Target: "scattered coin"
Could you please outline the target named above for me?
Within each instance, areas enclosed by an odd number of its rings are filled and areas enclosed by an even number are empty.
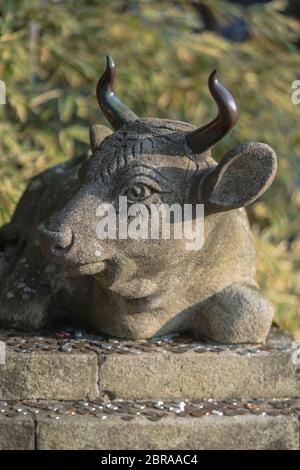
[[[122,414],[121,419],[126,421],[130,421],[134,419],[134,417],[130,415],[123,415]]]
[[[71,352],[72,350],[72,346],[68,343],[64,344],[63,344],[60,349],[61,349],[62,352]]]
[[[204,409],[196,409],[191,411],[190,414],[190,415],[194,417],[198,417],[205,416],[207,414],[207,410],[203,408]]]

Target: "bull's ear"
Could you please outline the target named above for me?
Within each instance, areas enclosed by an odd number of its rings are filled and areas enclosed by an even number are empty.
[[[90,127],[90,143],[92,152],[93,152],[101,145],[105,138],[112,134],[112,131],[107,127],[103,125],[94,125]]]
[[[275,176],[277,167],[276,155],[272,148],[266,144],[258,143],[248,143],[239,146],[226,154],[215,168],[206,175],[203,182],[201,191],[203,200],[215,210],[220,211],[238,208],[249,204],[255,201],[271,184]]]

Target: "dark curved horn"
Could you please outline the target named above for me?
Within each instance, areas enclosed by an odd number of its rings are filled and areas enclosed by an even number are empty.
[[[218,114],[216,118],[208,124],[188,134],[186,138],[188,146],[191,148],[194,153],[199,154],[207,150],[212,147],[218,142],[234,127],[238,120],[239,114],[235,100],[225,87],[218,81],[216,69],[211,74],[208,81],[210,92],[218,106]]]
[[[139,118],[119,100],[114,93],[113,86],[116,74],[116,70],[114,62],[111,56],[107,56],[107,63],[105,71],[97,83],[96,94],[98,102],[105,116],[114,128],[116,130],[126,123]]]

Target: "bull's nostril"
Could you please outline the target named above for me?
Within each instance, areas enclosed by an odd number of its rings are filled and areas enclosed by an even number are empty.
[[[68,248],[72,243],[72,232],[69,228],[68,230],[64,230],[63,232],[59,232],[58,237],[57,235],[56,246],[57,248],[64,249]]]
[[[43,231],[42,235],[43,235],[44,240],[50,249],[59,255],[66,252],[72,247],[73,243],[73,238],[74,238],[72,230],[68,227],[64,227],[57,230],[56,226],[51,225],[47,227]]]

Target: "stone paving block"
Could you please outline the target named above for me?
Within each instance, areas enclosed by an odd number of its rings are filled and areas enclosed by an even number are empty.
[[[64,417],[57,421],[50,418],[38,418],[37,433],[37,449],[72,449],[120,450],[135,449],[151,450],[168,449],[184,450],[235,449],[299,449],[299,426],[297,417],[277,416],[278,417],[245,415],[231,417],[217,416],[206,416],[199,418],[192,418],[166,417],[156,422],[149,421],[144,417],[138,417],[128,422],[114,416],[104,420],[100,420],[94,417]]]
[[[292,360],[291,350],[283,351],[273,350],[246,354],[242,355],[234,351],[223,351],[219,352],[205,352],[200,354],[195,352],[186,352],[182,354],[175,354],[171,352],[161,353],[144,353],[139,355],[113,354],[105,358],[100,368],[99,374],[100,380],[100,391],[107,392],[113,396],[125,398],[156,398],[169,399],[181,397],[199,399],[207,399],[211,397],[219,399],[224,399],[234,397],[242,398],[261,397],[300,397],[299,379],[296,366]]]
[[[24,354],[7,351],[6,364],[0,366],[0,399],[26,399],[35,398],[59,400],[74,400],[86,397],[93,398],[97,396],[98,390],[98,366],[96,354],[87,354],[49,353],[45,352],[37,353],[28,353]]]
[[[35,447],[35,427],[33,418],[30,416],[20,416],[13,418],[8,417],[4,416],[0,416],[0,450],[33,450]]]

